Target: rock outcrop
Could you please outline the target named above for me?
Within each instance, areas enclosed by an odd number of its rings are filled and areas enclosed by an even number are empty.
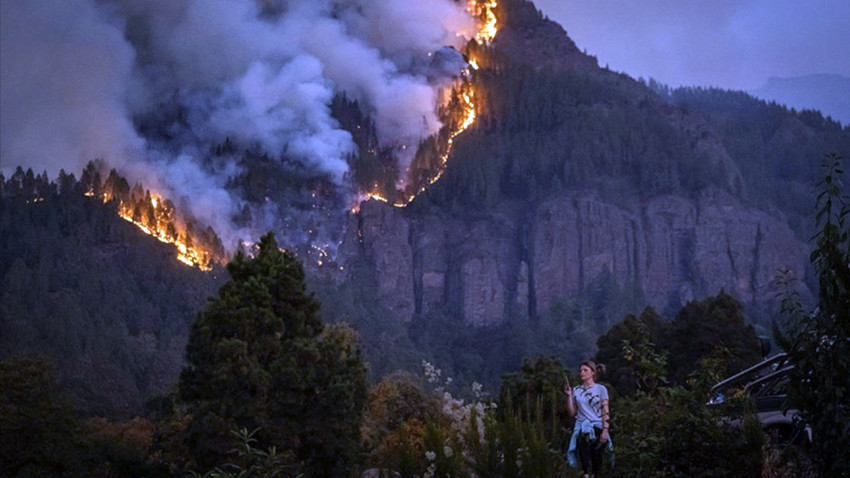
[[[759,305],[775,300],[774,276],[779,269],[789,268],[800,279],[805,274],[807,251],[782,218],[744,206],[731,195],[718,189],[705,189],[694,197],[660,196],[637,202],[630,209],[610,203],[593,191],[578,191],[554,196],[528,210],[503,211],[471,219],[436,213],[423,213],[394,208],[374,201],[363,204],[361,211],[352,218],[351,231],[343,245],[344,256],[365,261],[376,274],[378,301],[403,323],[416,315],[440,310],[474,325],[498,324],[516,316],[533,316],[548,309],[555,301],[575,295],[606,271],[621,284],[636,284],[651,305],[664,309],[680,306],[687,301],[715,294],[722,288],[745,303]]]

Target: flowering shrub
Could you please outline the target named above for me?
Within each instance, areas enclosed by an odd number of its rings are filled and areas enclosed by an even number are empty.
[[[563,452],[552,446],[551,427],[544,424],[539,403],[534,417],[521,417],[519,412],[504,413],[505,418],[498,418],[496,404],[487,400],[487,395],[479,383],[472,383],[472,398],[469,402],[455,396],[448,390],[452,384],[451,378],[441,378],[441,370],[426,361],[422,362],[425,386],[420,391],[432,399],[436,413],[420,413],[405,420],[385,419],[386,423],[395,421],[399,423],[398,429],[386,433],[386,438],[370,453],[371,465],[384,470],[387,475],[397,473],[400,478],[409,477],[425,478],[442,477],[470,478],[488,476],[516,477],[531,476],[566,476]],[[367,421],[382,399],[374,394],[379,389],[385,393],[392,387],[383,381],[374,388],[366,415]]]

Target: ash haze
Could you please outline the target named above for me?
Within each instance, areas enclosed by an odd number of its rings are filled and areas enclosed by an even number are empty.
[[[414,144],[440,129],[436,108],[439,90],[465,67],[461,56],[458,64],[438,74],[429,70],[429,55],[447,46],[460,46],[475,33],[475,21],[465,12],[464,3],[451,0],[164,0],[2,0],[0,8],[0,169],[8,176],[18,165],[55,176],[60,169],[77,174],[90,159],[102,158],[129,178],[172,198],[189,198],[186,205],[194,217],[216,228],[228,248],[247,232],[231,230],[228,218],[240,209],[242,201],[223,190],[228,178],[238,173],[237,158],[212,166],[201,161],[204,151],[228,137],[242,145],[258,145],[275,157],[283,153],[341,184],[348,167],[344,157],[354,148],[352,138],[329,113],[333,95],[344,92],[374,117],[380,141],[390,145]],[[169,141],[153,140],[138,130],[138,118],[158,115],[162,109],[180,112],[181,119],[167,125]]]
[[[719,0],[707,2],[700,0],[648,0],[640,2],[621,0],[536,0],[535,4],[551,19],[561,24],[580,49],[598,58],[599,64],[635,77],[653,78],[670,86],[707,86],[750,91],[764,86],[771,77],[784,78],[826,74],[850,77],[850,3],[846,0]]]

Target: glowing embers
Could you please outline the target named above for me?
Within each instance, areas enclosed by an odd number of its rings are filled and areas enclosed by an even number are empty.
[[[141,192],[141,187],[137,186],[132,193],[117,191],[107,183],[101,192],[89,190],[83,194],[88,197],[97,197],[104,203],[116,201],[118,216],[131,223],[146,234],[154,237],[164,243],[174,245],[177,251],[176,259],[190,267],[197,267],[201,270],[211,271],[213,262],[223,262],[225,257],[223,246],[214,231],[209,227],[199,233],[195,231],[192,221],[185,224],[178,220],[174,204],[170,201],[148,191]]]

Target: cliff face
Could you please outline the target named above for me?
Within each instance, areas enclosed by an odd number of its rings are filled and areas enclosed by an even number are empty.
[[[466,220],[437,212],[420,213],[396,209],[374,201],[365,204],[354,218],[343,248],[345,255],[367,261],[376,273],[379,302],[394,314],[398,321],[408,321],[416,314],[443,311],[474,325],[500,324],[513,316],[535,316],[559,300],[576,294],[606,270],[621,284],[633,284],[643,293],[650,305],[663,309],[716,293],[722,288],[746,304],[763,305],[776,299],[775,271],[788,268],[800,279],[804,278],[807,254],[805,245],[798,240],[782,218],[742,206],[733,196],[718,189],[705,189],[693,199],[674,196],[660,196],[644,200],[627,209],[608,202],[593,191],[578,191],[556,195],[529,209],[517,208]]]
[[[765,306],[776,304],[775,274],[786,268],[804,284],[808,247],[796,238],[787,218],[742,205],[739,198],[789,213],[794,224],[812,213],[800,200],[813,198],[812,157],[848,144],[845,132],[789,112],[762,109],[731,93],[708,91],[661,95],[628,76],[598,67],[596,59],[579,51],[560,26],[547,21],[528,0],[500,1],[502,26],[489,51],[492,70],[481,72],[479,121],[460,137],[432,201],[425,199],[422,206],[397,209],[374,201],[363,204],[349,225],[341,259],[368,263],[376,277],[378,301],[401,322],[437,311],[474,325],[497,324],[518,316],[533,319],[546,313],[557,301],[577,295],[605,274],[630,291],[636,288],[649,304],[663,311],[678,310],[685,302],[726,291],[748,305]]]

